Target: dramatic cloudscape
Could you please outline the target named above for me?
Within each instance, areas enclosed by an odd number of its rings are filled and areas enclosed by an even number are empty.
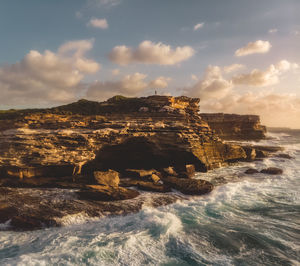
[[[47,107],[71,102],[84,98],[101,101],[117,94],[128,96],[147,96],[157,92],[163,95],[184,95],[201,98],[200,108],[204,112],[221,112],[247,114],[260,114],[262,122],[270,126],[285,126],[300,129],[300,15],[300,0],[273,0],[271,5],[269,0],[240,1],[236,0],[218,1],[193,0],[189,1],[171,0],[162,1],[132,0],[69,0],[35,1],[5,0],[0,2],[0,27],[1,31],[0,54],[0,109],[31,107]]]

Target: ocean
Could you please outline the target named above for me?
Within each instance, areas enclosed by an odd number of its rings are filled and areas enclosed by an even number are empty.
[[[213,192],[205,196],[195,197],[169,205],[157,208],[146,206],[139,212],[123,216],[87,219],[84,215],[70,216],[65,218],[65,226],[58,228],[50,228],[28,232],[0,231],[0,265],[300,265],[300,131],[288,131],[269,133],[269,139],[261,141],[258,145],[279,145],[285,148],[285,152],[295,158],[291,159],[271,157],[261,161],[242,163],[204,173],[198,173],[197,177],[209,180],[217,186]],[[283,175],[269,175],[261,174],[247,175],[243,172],[250,167],[260,170],[270,166],[279,167],[284,171]]]

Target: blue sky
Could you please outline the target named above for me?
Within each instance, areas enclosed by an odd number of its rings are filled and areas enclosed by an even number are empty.
[[[212,0],[208,1],[200,0],[163,0],[50,0],[3,0],[0,4],[0,109],[24,107],[51,106],[74,101],[80,98],[103,100],[116,94],[122,94],[130,96],[142,96],[151,94],[156,87],[161,94],[179,95],[183,94],[201,98],[201,107],[202,111],[219,112],[254,113],[261,114],[263,122],[269,125],[280,126],[300,127],[300,77],[299,73],[300,55],[300,1],[294,0]],[[276,121],[272,114],[278,112]],[[238,56],[237,49],[243,50]]]

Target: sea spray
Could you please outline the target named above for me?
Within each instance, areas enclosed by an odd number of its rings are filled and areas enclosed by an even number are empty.
[[[204,175],[199,173],[198,177],[205,178],[217,184],[216,189],[208,195],[197,197],[190,197],[186,200],[162,207],[154,208],[145,205],[140,212],[123,216],[104,217],[97,219],[85,220],[84,215],[80,217],[66,217],[66,226],[59,228],[51,228],[29,232],[20,232],[2,231],[0,235],[0,265],[51,265],[55,264],[70,265],[208,265],[299,265],[300,237],[300,195],[299,191],[300,183],[299,175],[300,169],[300,136],[289,133],[273,135],[278,137],[266,140],[260,143],[266,145],[281,145],[286,149],[282,152],[290,154],[295,159],[286,159],[275,157],[271,157],[262,161],[239,163],[230,167],[217,169],[209,172]],[[283,169],[283,175],[270,176],[259,173],[250,176],[243,173],[246,169],[250,167],[260,170],[274,165]]]

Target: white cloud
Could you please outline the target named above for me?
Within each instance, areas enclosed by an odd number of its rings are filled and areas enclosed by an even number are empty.
[[[20,62],[13,64],[0,67],[0,84],[1,96],[0,103],[7,105],[17,104],[22,105],[26,105],[34,103],[45,104],[72,101],[75,97],[76,93],[80,91],[80,84],[86,74],[95,73],[100,69],[100,65],[96,62],[85,57],[85,53],[93,47],[93,40],[83,40],[79,41],[68,42],[64,44],[59,48],[57,53],[52,52],[47,50],[43,53],[33,50],[28,53]]]
[[[197,24],[193,27],[193,30],[196,31],[204,27],[204,23],[199,23]]]
[[[250,42],[245,46],[237,50],[236,49],[235,56],[241,57],[239,56],[244,56],[254,54],[260,53],[258,54],[265,53],[266,53],[271,49],[272,45],[267,41],[257,40],[259,41],[251,42]]]
[[[109,56],[111,60],[116,63],[121,65],[125,65],[133,63],[155,64],[166,65],[173,65],[179,63],[188,59],[195,54],[194,49],[189,46],[177,47],[173,49],[168,45],[161,43],[154,43],[150,41],[144,41],[135,49],[125,46],[118,46],[114,47]]]
[[[131,75],[124,76],[121,80],[117,81],[95,82],[89,86],[87,93],[87,97],[91,99],[104,100],[115,95],[120,94],[127,96],[136,96],[142,94],[146,89],[153,88],[153,84],[157,88],[165,88],[168,84],[169,78],[165,77],[159,77],[150,81],[146,81],[147,75],[138,72]]]
[[[106,29],[108,28],[108,24],[106,19],[102,19],[92,18],[88,23],[87,25],[93,27],[102,29]]]
[[[191,79],[195,81],[198,81],[199,80],[197,76],[195,74],[191,74]]]
[[[232,78],[234,84],[239,85],[244,85],[260,87],[270,86],[278,83],[280,75],[289,70],[298,68],[298,64],[291,63],[286,60],[281,60],[281,61],[274,65],[273,64],[269,66],[267,70],[263,71],[256,69],[253,70],[249,73],[237,75]]]
[[[241,69],[245,68],[245,66],[241,64],[233,64],[223,67],[223,71],[226,73],[230,73],[235,72]]]
[[[206,99],[213,98],[218,99],[223,97],[229,93],[233,86],[232,82],[225,79],[223,77],[221,72],[222,72],[221,68],[217,66],[208,66],[202,79],[195,84],[195,85],[190,88],[188,88],[188,93],[193,96],[195,97],[199,97],[204,100]]]
[[[120,70],[118,69],[114,69],[111,71],[113,76],[118,76],[120,74]]]
[[[274,29],[270,29],[268,32],[271,34],[277,33],[278,31],[278,29],[276,28],[272,28]]]
[[[216,66],[209,66],[206,71],[202,79],[193,86],[188,87],[184,89],[186,94],[195,97],[200,97],[201,101],[200,108],[202,112],[220,112],[246,114],[256,114],[261,116],[263,123],[269,126],[288,126],[294,128],[300,128],[300,97],[292,94],[277,93],[272,89],[261,89],[259,92],[255,91],[242,92],[235,81],[236,77],[225,79],[221,74],[225,72],[224,68]],[[288,71],[299,68],[297,64],[288,62],[287,60],[282,60],[276,64],[272,65],[265,71],[256,70],[244,75],[242,84],[248,86],[262,86],[278,83],[282,74]]]
[[[157,78],[149,83],[149,87],[154,88],[166,88],[168,85],[168,83],[171,79],[172,78],[161,76]]]

